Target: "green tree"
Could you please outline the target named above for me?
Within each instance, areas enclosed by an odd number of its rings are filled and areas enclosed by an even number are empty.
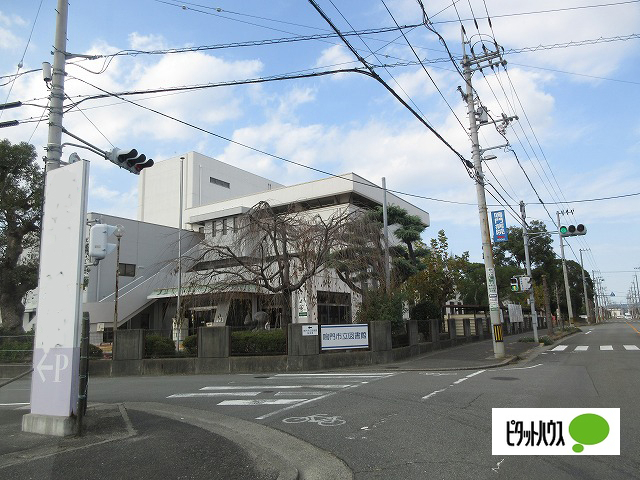
[[[427,250],[421,240],[421,235],[427,227],[418,216],[409,214],[405,209],[395,205],[389,205],[387,209],[387,216],[388,226],[400,243],[390,247],[390,253],[396,278],[400,284],[414,274],[421,270],[423,266],[419,260],[427,255]],[[378,207],[371,211],[369,216],[370,220],[376,223],[380,231],[382,231],[383,225],[383,211],[382,207]]]
[[[497,265],[510,265],[526,269],[523,236],[523,229],[520,227],[509,227],[508,241],[495,243],[493,247],[494,260]],[[552,238],[551,234],[544,234],[547,232],[546,225],[542,222],[538,220],[533,220],[529,222],[529,232],[530,236],[529,245],[529,250],[531,265],[534,268],[547,264],[555,260],[555,254],[552,245]]]
[[[26,142],[12,145],[7,139],[0,141],[0,314],[4,328],[11,330],[21,330],[23,310],[22,298],[27,292],[37,286],[38,263],[38,250],[44,176],[41,167],[36,163],[37,156],[35,148]]]
[[[468,263],[468,251],[459,256],[449,254],[448,240],[444,230],[439,230],[437,238],[431,239],[427,256],[421,259],[422,268],[408,279],[404,285],[408,298],[416,303],[428,301],[442,308],[447,300],[453,297],[462,277],[462,273]]]

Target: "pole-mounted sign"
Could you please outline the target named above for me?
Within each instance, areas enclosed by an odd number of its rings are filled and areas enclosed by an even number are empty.
[[[494,243],[502,242],[506,242],[508,239],[508,232],[506,227],[505,216],[505,210],[500,210],[498,211],[492,211],[491,214],[493,229],[493,237]]]

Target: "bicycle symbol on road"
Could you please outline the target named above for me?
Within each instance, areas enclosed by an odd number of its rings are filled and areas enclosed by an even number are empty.
[[[283,420],[284,423],[303,423],[307,422],[311,423],[315,423],[321,426],[338,426],[343,425],[347,422],[342,417],[338,416],[332,416],[325,414],[315,414],[313,415],[297,417],[290,417]]]

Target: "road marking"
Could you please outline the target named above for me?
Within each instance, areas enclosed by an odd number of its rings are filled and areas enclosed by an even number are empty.
[[[559,345],[549,351],[563,351],[569,347],[566,345]]]
[[[425,400],[437,394],[438,393],[442,392],[446,390],[446,387],[445,389],[437,390],[427,395],[422,397],[422,400]]]
[[[640,331],[634,327],[634,326],[627,322],[624,322],[633,329],[636,333],[640,334]]]
[[[575,351],[586,351],[588,350],[588,346],[576,346]]]
[[[20,406],[29,405],[29,402],[18,402],[14,403],[0,403],[0,406]]]
[[[244,406],[267,405],[283,405],[303,403],[307,399],[254,399],[250,400],[225,400],[217,404],[219,405],[236,406]]]
[[[449,385],[450,386],[440,390],[437,390],[421,398],[423,400],[425,400],[439,393],[444,391],[448,388],[461,383],[473,377],[486,371],[487,370],[479,370],[453,382],[453,384]]]
[[[624,347],[626,350],[633,351],[635,350],[636,351],[640,350],[640,348],[638,346],[634,345],[624,345]]]
[[[297,396],[311,396],[322,395],[327,392],[319,391],[310,391],[302,392],[298,391],[294,392],[290,391],[285,391],[283,392],[276,392],[275,395],[276,396],[299,395]]]
[[[613,346],[611,345],[601,345],[600,348],[601,351],[611,351],[613,350]]]
[[[378,378],[387,377],[395,375],[395,373],[390,373],[355,373],[351,374],[341,373],[328,373],[306,374],[278,374],[269,378],[284,377],[311,378],[330,378],[334,377],[347,378],[351,377],[356,378]]]
[[[246,390],[254,390],[293,389],[309,388],[322,389],[339,389],[349,387],[349,384],[342,384],[338,385],[291,385],[247,386],[207,386],[200,389],[201,390],[225,390],[229,391]]]
[[[505,370],[513,370],[530,369],[534,368],[544,365],[542,364],[536,364],[536,365],[525,367],[517,367],[502,369]]]
[[[592,330],[589,331],[584,334],[587,335],[593,332],[592,331]]]
[[[174,394],[165,398],[179,398],[202,397],[206,397],[239,396],[243,397],[254,396],[258,396],[261,392],[257,391],[255,392],[208,392],[188,393]]]

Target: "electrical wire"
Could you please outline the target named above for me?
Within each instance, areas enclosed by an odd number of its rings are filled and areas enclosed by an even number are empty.
[[[517,16],[537,15],[538,14],[556,13],[569,11],[596,8],[625,5],[638,3],[640,0],[627,0],[625,1],[602,4],[588,5],[541,10],[536,11],[522,12],[504,14],[494,15],[493,18],[507,18]],[[456,23],[456,20],[443,20],[432,23],[439,24]],[[489,18],[487,14],[487,17],[478,17],[481,19],[485,19]],[[472,19],[465,19],[461,21],[469,21]]]
[[[28,38],[20,60],[17,66],[16,74],[14,74],[11,81],[11,85],[8,92],[4,103],[8,103],[11,94],[20,70],[23,66],[24,59],[29,45],[31,40],[34,29],[37,22],[43,1],[44,0],[40,0],[34,21]],[[4,108],[0,112],[0,121],[4,113]]]

